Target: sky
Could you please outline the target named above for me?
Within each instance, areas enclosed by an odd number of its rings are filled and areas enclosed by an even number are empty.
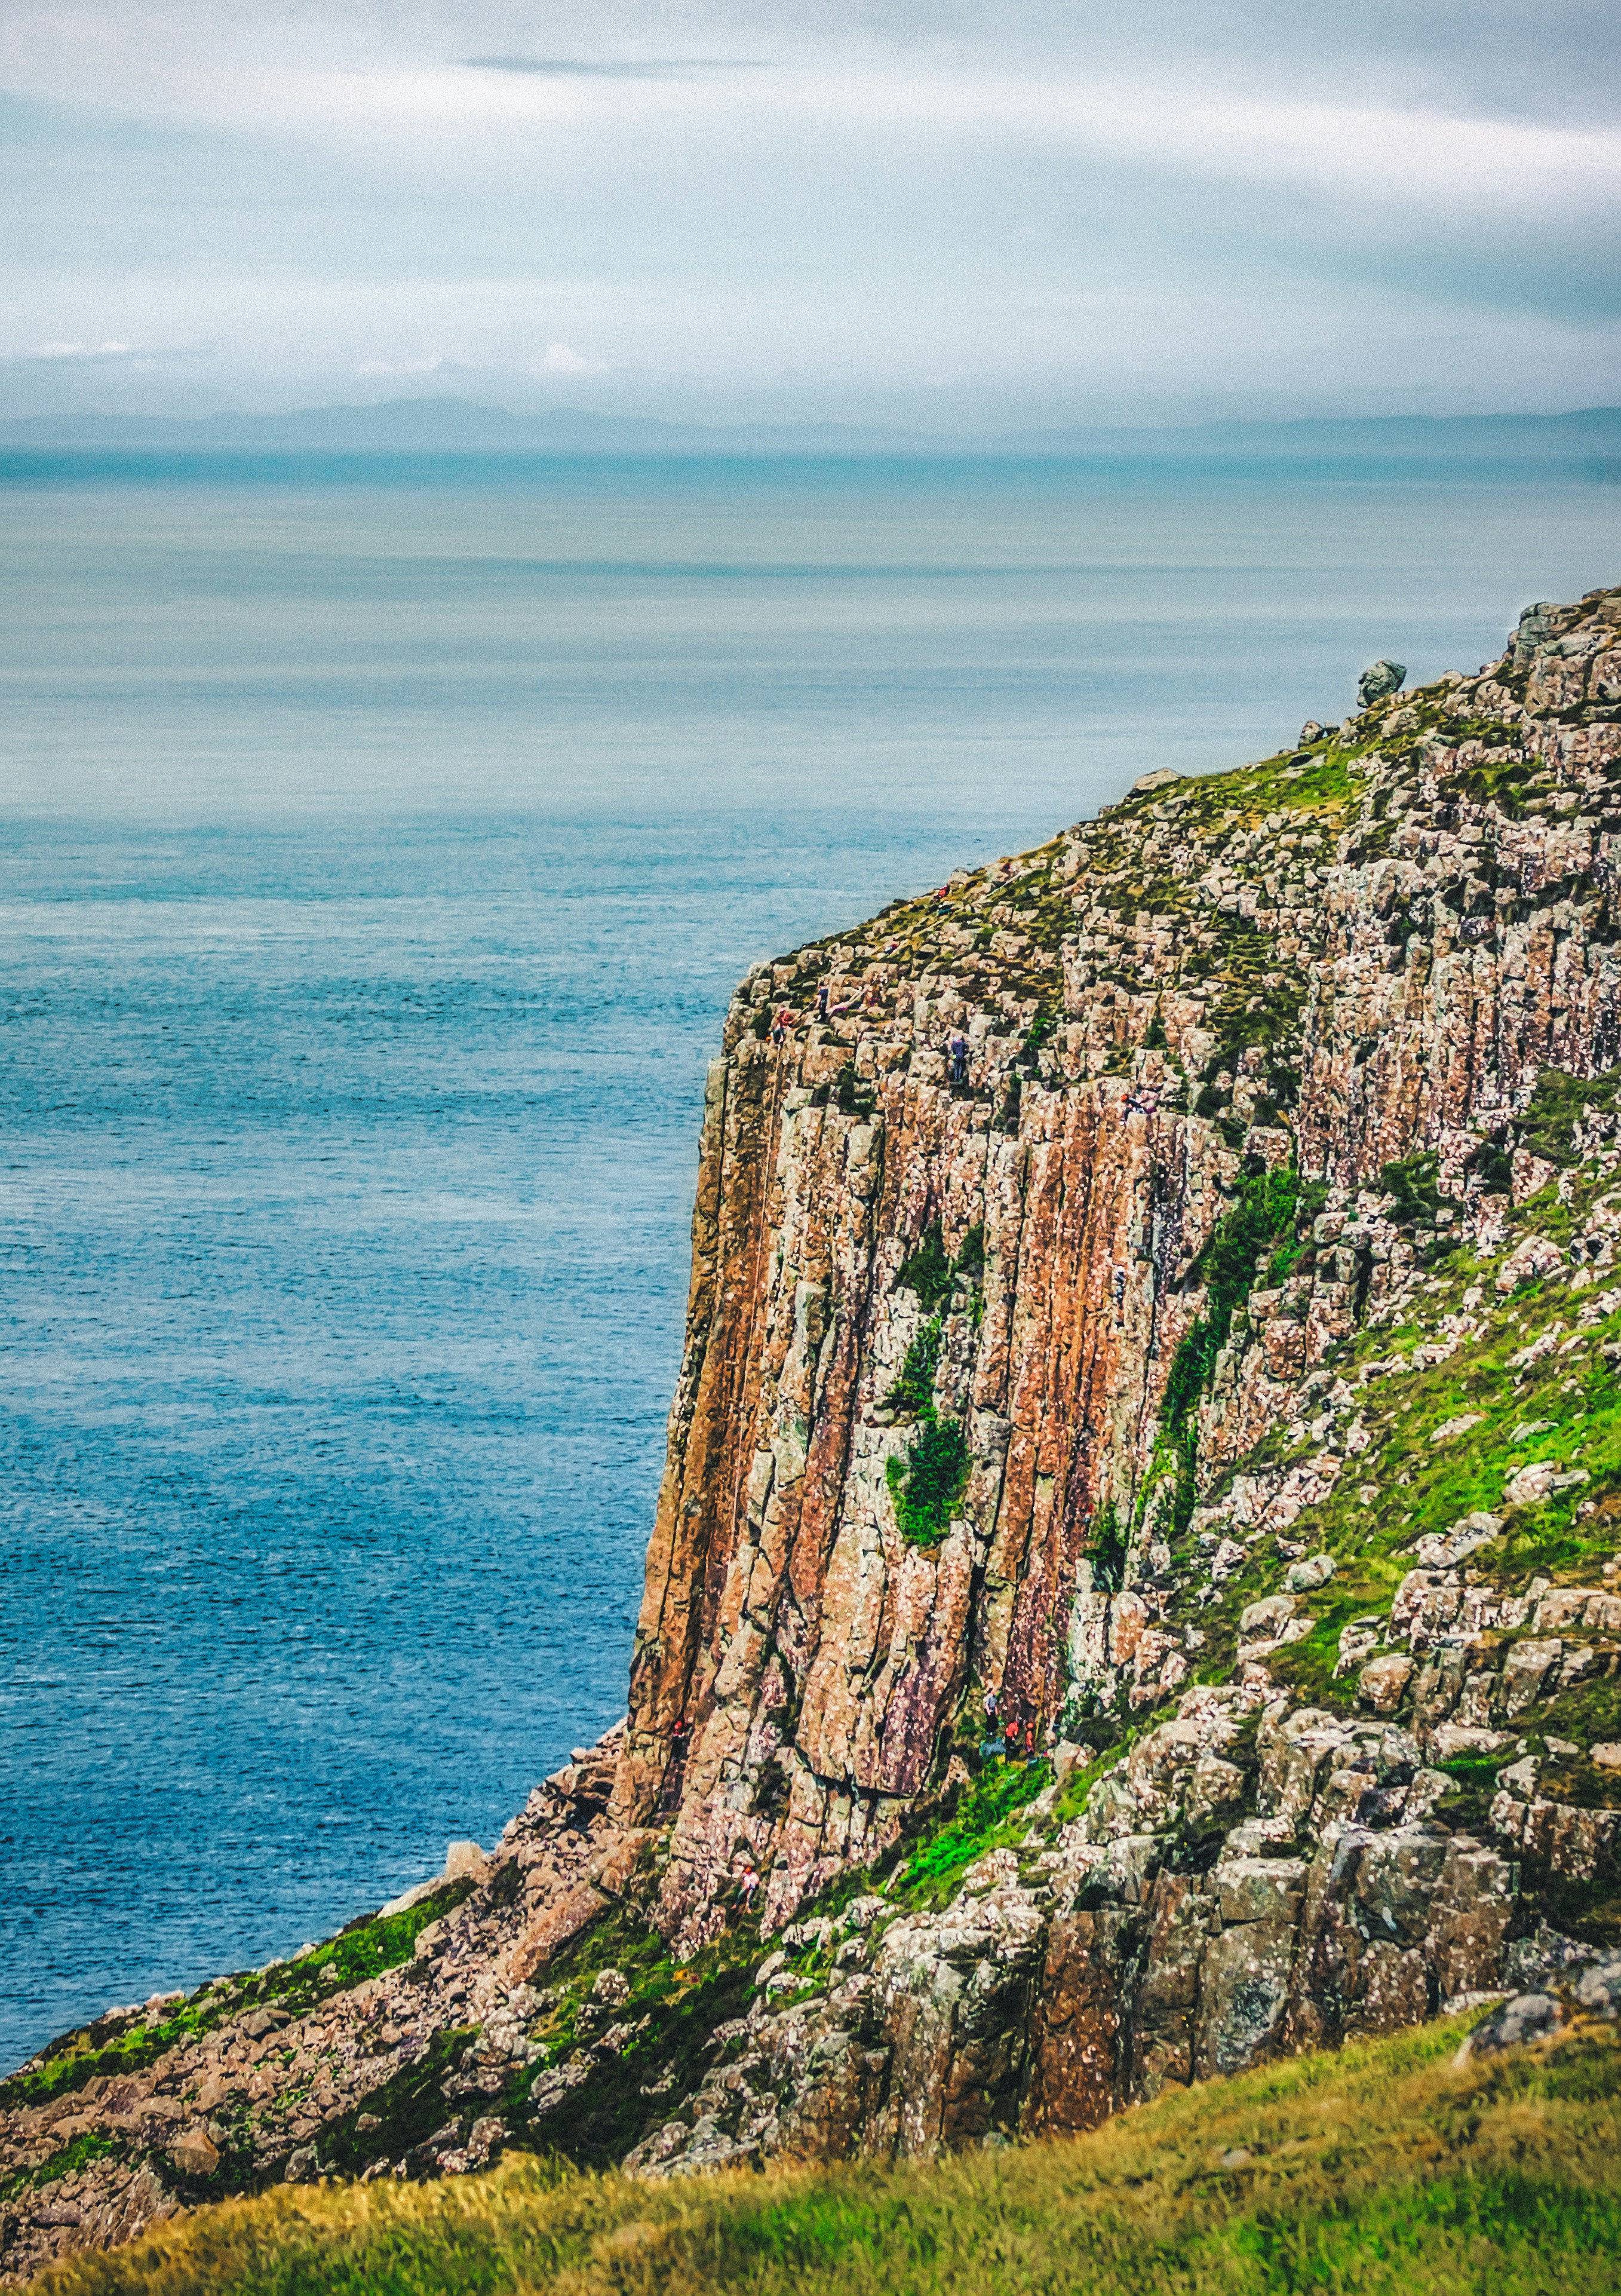
[[[1298,0],[1133,0],[1133,5],[908,0],[784,7],[774,0],[624,0],[612,12],[573,0],[355,0],[344,6],[7,3],[0,39],[0,415],[85,408],[182,414],[448,394],[521,409],[569,405],[691,420],[895,422],[947,430],[1318,414],[1560,410],[1621,400],[1621,12],[1601,0],[1362,0],[1302,9]]]

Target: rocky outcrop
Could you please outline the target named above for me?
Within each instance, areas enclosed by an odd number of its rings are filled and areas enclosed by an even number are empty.
[[[717,1890],[741,1854],[762,1864],[773,1918],[896,1839],[970,1681],[1053,1737],[1074,1675],[1133,1671],[1140,1700],[1174,1690],[1192,1653],[1166,1642],[1148,1604],[1088,1600],[1101,1523],[1133,1524],[1134,1565],[1154,1554],[1170,1372],[1209,1305],[1199,1257],[1248,1173],[1292,1168],[1338,1203],[1280,1284],[1257,1287],[1247,1343],[1224,1348],[1197,1399],[1194,1483],[1201,1497],[1231,1472],[1336,1347],[1400,1297],[1423,1242],[1360,1193],[1388,1166],[1428,1150],[1445,1168],[1441,1225],[1491,1217],[1490,1146],[1547,1067],[1592,1074],[1621,1050],[1621,964],[1615,910],[1621,597],[1599,593],[1577,608],[1532,610],[1538,638],[1478,676],[1382,701],[1314,746],[1242,774],[1154,787],[1046,847],[887,912],[863,932],[751,974],[733,1004],[707,1095],[688,1332],[643,1608],[615,1813],[626,1824],[675,1810],[662,1917],[688,1949],[713,1930]],[[937,1536],[907,1536],[893,1487],[917,1456],[921,1423],[958,1431],[966,1482]],[[1282,1529],[1343,1463],[1333,1455],[1240,1498],[1234,1529]],[[905,1365],[924,1351],[930,1393],[906,1393]]]
[[[790,2152],[808,2156],[921,2154],[1006,2133],[1085,2129],[1167,2087],[1242,2070],[1277,2054],[1382,2034],[1494,1997],[1506,1982],[1582,1969],[1597,1951],[1526,1921],[1519,1870],[1494,1832],[1481,1839],[1456,1824],[1456,1779],[1429,1767],[1417,1735],[1388,1722],[1296,1706],[1253,1684],[1196,1688],[1098,1784],[1080,1818],[1052,1828],[1061,1783],[1032,1804],[1023,1841],[974,1862],[944,1911],[910,1915],[880,1899],[860,1900],[826,1938],[790,1939],[834,1947],[838,1978],[778,2010],[764,1998],[691,2099],[630,2157],[643,2172],[670,2173]],[[1248,1804],[1253,1814],[1222,1833],[1219,1819]]]
[[[1265,764],[1199,782],[1155,772],[1097,820],[749,976],[732,1005],[705,1100],[689,1317],[624,1725],[545,1782],[489,1856],[462,1844],[447,1874],[294,1961],[98,2020],[0,2087],[0,2269],[18,2280],[63,2251],[120,2240],[165,2211],[285,2177],[463,2174],[517,2141],[661,2176],[777,2155],[903,2157],[1096,2123],[1165,2087],[1505,1997],[1585,2014],[1621,1936],[1621,593],[1530,610],[1501,661],[1371,705]],[[1522,2038],[1543,2010],[1499,2019]]]

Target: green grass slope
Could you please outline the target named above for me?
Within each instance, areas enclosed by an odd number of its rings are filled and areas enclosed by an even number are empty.
[[[488,2176],[434,2183],[288,2188],[206,2210],[113,2253],[75,2260],[39,2284],[58,2296],[496,2296],[522,2290],[588,2296],[929,2296],[979,2289],[999,2295],[1265,2296],[1303,2291],[1434,2296],[1621,2289],[1621,2045],[1609,2029],[1576,2029],[1551,2045],[1454,2069],[1458,2021],[1168,2095],[1079,2140],[1035,2143],[891,2170],[850,2164],[644,2185],[514,2156]]]

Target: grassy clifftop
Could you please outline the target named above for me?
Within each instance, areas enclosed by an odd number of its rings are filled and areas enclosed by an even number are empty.
[[[78,2260],[42,2284],[56,2296],[487,2296],[550,2290],[573,2296],[932,2296],[980,2287],[1005,2296],[1085,2289],[1097,2296],[1282,2296],[1282,2292],[1403,2292],[1403,2296],[1592,2292],[1621,2288],[1621,2045],[1609,2029],[1576,2028],[1555,2045],[1455,2067],[1459,2020],[1166,2096],[1076,2142],[1023,2144],[901,2169],[789,2169],[650,2185],[514,2156],[489,2175],[445,2183],[287,2189],[207,2211],[115,2253]]]

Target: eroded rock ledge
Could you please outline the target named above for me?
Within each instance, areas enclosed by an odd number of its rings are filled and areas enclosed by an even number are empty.
[[[733,1003],[707,1097],[687,1333],[625,1725],[538,1790],[490,1858],[291,1964],[109,2017],[56,2045],[0,2089],[0,2264],[12,2279],[176,2209],[285,2176],[458,2173],[516,2141],[664,2174],[779,2152],[907,2154],[1095,2121],[1160,2087],[1510,1993],[1554,1998],[1620,1941],[1621,1517],[1621,593],[1531,612],[1498,663],[1374,707],[1264,765],[1192,783],[1157,775],[1096,822],[749,977]],[[1016,1764],[987,1754],[986,1693],[1019,1733]],[[746,1860],[763,1878],[757,1906],[738,1900]]]

